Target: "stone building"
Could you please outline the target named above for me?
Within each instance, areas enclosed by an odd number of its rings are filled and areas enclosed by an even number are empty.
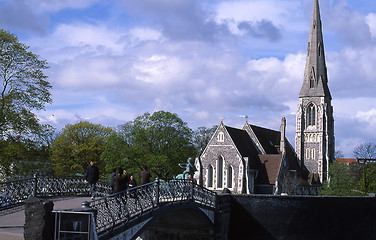
[[[222,120],[208,144],[201,155],[196,161],[196,167],[199,171],[196,176],[200,184],[210,189],[220,191],[227,188],[236,193],[301,194],[316,194],[320,182],[325,180],[329,164],[334,158],[334,129],[333,108],[331,104],[331,96],[329,91],[321,22],[318,0],[314,0],[311,27],[309,37],[307,57],[303,83],[299,96],[299,102],[296,120],[295,151],[285,136],[286,121],[283,116],[280,131],[276,131],[252,125],[246,121],[242,129],[233,128],[225,125]]]
[[[335,146],[333,108],[331,104],[332,98],[328,86],[328,79],[325,58],[324,45],[322,31],[322,26],[319,8],[318,0],[314,0],[314,4],[307,52],[307,56],[303,84],[299,96],[299,103],[297,111],[296,124],[295,147],[296,153],[301,162],[310,172],[319,174],[321,182],[326,181],[329,164],[334,160]]]

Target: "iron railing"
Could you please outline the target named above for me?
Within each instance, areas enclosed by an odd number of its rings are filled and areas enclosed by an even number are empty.
[[[9,208],[22,204],[31,196],[47,197],[75,195],[83,195],[88,193],[89,187],[82,177],[67,177],[41,176],[37,175],[32,178],[16,180],[12,181],[0,182],[0,211]],[[111,191],[107,181],[102,181],[97,183],[96,187],[97,195],[100,196],[106,196]]]
[[[110,230],[120,224],[124,224],[148,211],[167,203],[190,200],[202,206],[214,209],[216,206],[216,193],[200,186],[190,181],[186,181],[173,179],[163,179],[124,191],[91,201],[86,204],[96,212],[96,226],[98,234],[107,230]]]

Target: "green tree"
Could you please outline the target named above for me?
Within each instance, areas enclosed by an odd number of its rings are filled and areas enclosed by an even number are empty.
[[[47,80],[47,76],[43,72],[48,66],[46,60],[40,60],[38,56],[27,50],[29,47],[19,42],[16,36],[7,31],[0,29],[0,76],[2,83],[0,91],[0,135],[2,139],[12,136],[21,135],[38,135],[42,133],[51,126],[41,124],[34,111],[43,110],[46,103],[52,103],[51,95],[49,91],[52,87]]]
[[[356,183],[355,178],[351,175],[349,167],[342,163],[337,162],[333,162],[329,167],[329,181],[323,183],[323,188],[320,193],[320,195],[343,196],[348,196],[361,195],[361,192],[356,190]]]
[[[9,138],[5,140],[0,141],[1,170],[1,178],[3,179],[7,178],[7,179],[19,176],[28,177],[32,177],[35,173],[44,174],[50,174],[52,169],[49,160],[49,148],[42,144],[38,144],[38,142],[27,139],[22,139],[22,137],[18,137],[16,138]]]
[[[4,176],[23,174],[20,168],[35,171],[31,166],[45,165],[45,162],[37,162],[42,159],[45,160],[47,151],[44,140],[53,129],[50,125],[41,124],[35,113],[44,109],[45,104],[52,102],[50,92],[51,86],[47,80],[47,76],[43,72],[48,66],[46,60],[40,60],[39,57],[28,50],[29,47],[19,42],[18,38],[14,35],[7,31],[0,29],[0,78],[2,82],[0,91],[0,173]]]
[[[194,157],[197,151],[192,142],[192,131],[183,120],[179,118],[177,114],[163,111],[157,111],[152,114],[146,113],[121,126],[119,132],[124,136],[124,140],[128,147],[124,157],[126,163],[125,167],[140,171],[145,164],[153,174],[159,177],[170,177],[183,171],[177,164],[185,161],[190,157]]]
[[[82,121],[73,125],[68,124],[65,127],[52,144],[51,151],[51,158],[55,173],[59,175],[64,175],[78,173],[84,173],[86,168],[88,165],[90,160],[94,160],[100,171],[103,173],[105,169],[105,163],[101,161],[100,157],[105,148],[104,145],[106,138],[112,133],[112,129],[109,127],[105,127],[99,124],[94,124],[86,121]]]
[[[367,164],[362,165],[360,170],[361,174],[360,178],[358,182],[358,185],[361,191],[363,191],[365,194],[370,193],[376,193],[376,165],[372,164],[369,164],[365,163]]]
[[[126,166],[127,157],[129,152],[129,147],[125,139],[121,134],[117,132],[113,132],[109,137],[108,136],[104,145],[105,149],[101,155],[101,157],[102,161],[106,163],[105,168],[107,173],[111,173],[113,169],[119,169],[117,168]]]

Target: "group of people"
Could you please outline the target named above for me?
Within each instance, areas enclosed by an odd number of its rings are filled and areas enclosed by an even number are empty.
[[[110,186],[112,190],[112,193],[115,193],[120,192],[125,190],[129,187],[130,188],[137,186],[136,180],[135,180],[133,175],[128,175],[125,169],[119,168],[117,169],[113,169],[110,180]]]
[[[137,183],[133,175],[128,175],[125,169],[120,168],[116,169],[113,169],[110,180],[110,186],[112,190],[112,193],[116,193],[119,192],[126,190],[128,188],[132,188],[137,186]],[[147,167],[144,167],[143,172],[142,170],[140,174],[141,176],[141,180],[140,184],[142,185],[150,182],[151,175]]]

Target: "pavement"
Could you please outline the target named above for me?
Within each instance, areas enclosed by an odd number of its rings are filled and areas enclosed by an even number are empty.
[[[23,234],[24,232],[25,216],[25,212],[22,207],[19,211],[0,216],[0,240],[23,240],[24,238]],[[54,210],[60,210],[80,208],[83,201],[91,201],[90,197],[65,197],[67,198],[50,199],[54,204]]]

